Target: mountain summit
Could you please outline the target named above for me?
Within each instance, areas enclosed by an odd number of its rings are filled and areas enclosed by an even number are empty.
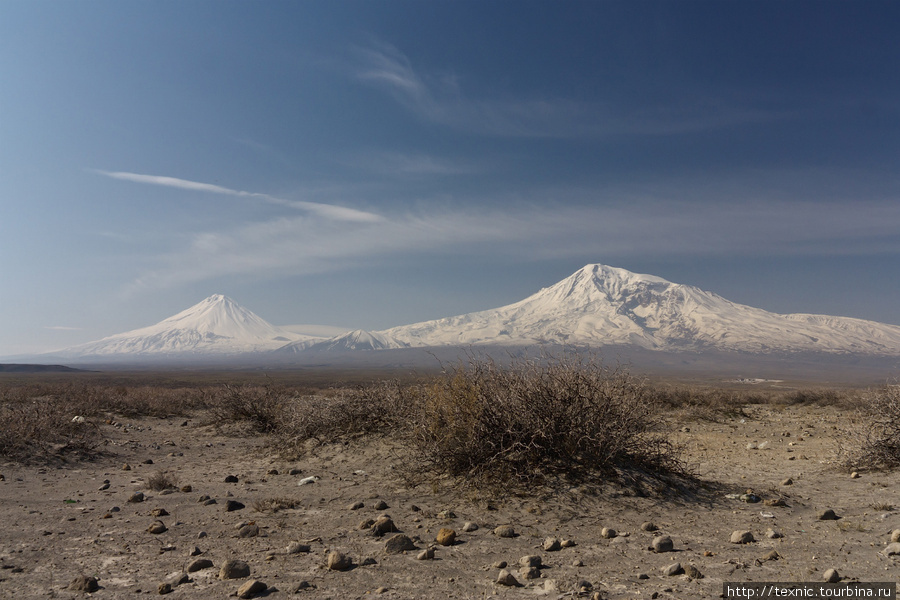
[[[127,355],[159,356],[184,354],[197,355],[212,354],[216,355],[245,353],[272,350],[304,337],[278,329],[225,295],[215,294],[191,307],[152,326],[110,336],[97,341],[66,349],[61,354],[77,357]]]
[[[757,353],[780,352],[814,352],[900,355],[900,327],[857,319],[800,314],[782,315],[735,303],[695,287],[673,283],[661,278],[598,264],[589,264],[557,283],[519,302],[495,309],[389,329],[381,332],[411,346],[564,344],[581,346],[634,345],[653,350],[720,350]]]

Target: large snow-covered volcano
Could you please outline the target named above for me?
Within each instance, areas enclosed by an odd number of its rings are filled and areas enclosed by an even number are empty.
[[[900,327],[857,319],[803,314],[782,315],[735,303],[695,287],[673,283],[661,278],[597,264],[589,264],[563,280],[519,302],[495,309],[392,328],[380,333],[411,346],[562,344],[580,346],[633,345],[652,350],[719,350],[757,353],[780,352],[814,352],[900,355]]]
[[[187,354],[197,356],[239,354],[273,350],[285,345],[308,337],[277,328],[226,296],[215,294],[189,308],[154,325],[110,336],[97,341],[69,348],[56,354],[65,356],[78,357],[148,356],[155,357]]]

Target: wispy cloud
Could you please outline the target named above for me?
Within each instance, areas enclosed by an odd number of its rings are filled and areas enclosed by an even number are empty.
[[[93,170],[97,173],[115,179],[138,183],[169,187],[179,189],[255,199],[276,205],[307,211],[321,217],[332,220],[356,222],[375,222],[382,221],[383,217],[374,213],[359,210],[346,207],[307,201],[286,200],[262,193],[242,191],[232,189],[218,185],[165,176],[141,174],[128,172],[113,172],[101,170]]]
[[[787,113],[709,97],[701,99],[685,98],[682,103],[669,98],[663,106],[650,104],[622,106],[600,99],[586,102],[557,97],[517,97],[493,98],[472,96],[462,89],[458,78],[453,75],[433,75],[417,70],[407,56],[390,44],[377,44],[356,50],[360,60],[355,73],[359,80],[384,90],[422,119],[475,133],[522,137],[586,137],[628,135],[669,135],[722,128],[740,124],[765,122],[785,118]]]

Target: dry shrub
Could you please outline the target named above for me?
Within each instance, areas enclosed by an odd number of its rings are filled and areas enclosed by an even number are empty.
[[[356,388],[333,390],[328,394],[306,395],[297,397],[285,406],[285,413],[278,429],[275,433],[276,443],[282,450],[299,451],[302,445],[309,441],[320,443],[329,443],[370,434],[384,434],[390,432],[398,432],[402,435],[408,429],[411,407],[409,390],[402,387],[397,381],[384,381]]]
[[[509,367],[501,367],[491,359],[470,361],[445,371],[445,376],[421,388],[413,435],[417,455],[426,469],[483,484],[536,484],[560,477],[574,481],[624,470],[658,473],[683,471],[674,446],[658,431],[657,411],[643,383],[618,369],[608,369],[594,359],[569,354],[561,359],[538,361],[515,359]]]
[[[293,498],[279,497],[273,497],[269,498],[258,498],[253,501],[252,506],[253,510],[257,512],[268,512],[275,513],[281,510],[295,509],[304,506],[301,501]]]
[[[725,419],[743,418],[748,416],[744,408],[749,404],[758,404],[767,402],[768,398],[758,394],[749,394],[745,392],[722,389],[709,389],[685,386],[679,387],[666,387],[660,386],[647,391],[648,396],[652,396],[654,401],[684,420],[699,420],[715,422],[719,422]]]
[[[155,491],[162,491],[168,489],[173,489],[177,487],[178,482],[177,477],[164,471],[157,471],[147,479],[146,485],[148,489]]]
[[[285,389],[274,385],[236,385],[226,384],[220,388],[207,392],[205,400],[210,409],[216,424],[231,423],[249,424],[252,430],[259,433],[268,433],[277,429],[282,422],[290,395]]]
[[[900,385],[889,385],[864,395],[859,405],[856,422],[848,427],[842,439],[838,454],[840,463],[849,469],[859,468],[892,469],[900,466]]]
[[[72,407],[63,400],[56,398],[37,398],[12,401],[5,400],[0,407],[0,456],[16,460],[35,461],[42,461],[65,454],[73,454],[84,457],[92,455],[100,442],[99,429],[87,419],[72,419],[83,416],[77,412],[78,407]]]

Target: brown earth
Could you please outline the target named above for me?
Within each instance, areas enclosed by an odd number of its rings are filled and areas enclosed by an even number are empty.
[[[269,586],[256,597],[343,598],[442,598],[528,597],[677,598],[717,598],[725,581],[822,581],[825,570],[836,568],[845,581],[897,581],[900,559],[882,553],[894,528],[900,528],[900,474],[863,472],[857,479],[833,467],[832,459],[847,418],[838,407],[754,406],[732,419],[671,423],[698,477],[687,491],[660,490],[644,497],[613,482],[598,488],[491,498],[443,482],[408,488],[399,473],[403,450],[382,438],[317,448],[302,459],[284,461],[270,454],[263,438],[230,436],[204,423],[204,418],[115,418],[97,423],[107,442],[100,457],[90,462],[41,467],[7,463],[0,468],[0,598],[123,598],[159,594],[160,585],[181,574],[195,558],[208,558],[215,566],[187,574],[190,580],[173,586],[169,598],[226,598],[252,578]],[[358,525],[385,514],[416,543],[417,550],[387,555],[384,544],[395,532],[378,537]],[[230,558],[247,562],[250,578],[219,580],[219,567]],[[537,579],[525,579],[518,562],[526,555],[540,555],[543,566]],[[178,491],[167,493],[147,489],[148,480],[162,473],[177,480]],[[335,571],[325,567],[329,551],[345,552],[354,562],[349,570]],[[90,594],[68,588],[79,575],[96,577],[100,589]],[[670,535],[675,552],[655,553],[648,549],[655,535]],[[498,585],[499,562],[504,560],[520,587]],[[571,547],[546,552],[541,545],[548,536],[575,542]],[[784,501],[782,506],[745,502],[734,496],[750,491],[764,501]],[[749,530],[757,541],[747,544],[730,543],[733,531]],[[442,527],[457,533],[452,546],[434,544]],[[498,525],[512,525],[517,537],[502,538],[492,532]],[[259,528],[256,537],[241,537],[238,526],[252,522]],[[666,575],[663,570],[677,562],[691,574]],[[287,553],[292,541],[309,546],[309,552]],[[839,520],[818,520],[818,512],[831,508]],[[434,545],[433,560],[417,560],[418,553]],[[245,508],[226,512],[227,500],[243,502]],[[156,535],[146,529],[161,520],[167,529]],[[146,494],[143,503],[127,502],[136,490]],[[659,532],[642,531],[645,520],[657,524]],[[768,528],[784,534],[776,540],[765,537]],[[466,521],[479,525],[476,531],[463,531]],[[614,529],[617,537],[603,537],[602,528]],[[216,500],[213,505],[198,501],[204,495]],[[306,477],[318,477],[314,483],[298,485]]]

